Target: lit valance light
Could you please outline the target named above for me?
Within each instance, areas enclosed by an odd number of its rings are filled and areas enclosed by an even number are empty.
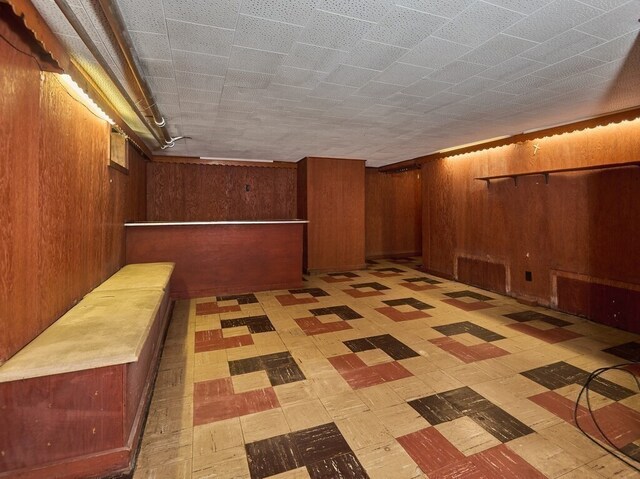
[[[82,103],[93,113],[100,118],[106,120],[110,125],[115,125],[115,123],[88,95],[68,74],[60,74],[59,76],[65,85],[69,87]]]

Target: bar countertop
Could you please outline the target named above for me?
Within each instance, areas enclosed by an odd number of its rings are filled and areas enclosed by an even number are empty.
[[[309,222],[307,220],[295,219],[290,219],[286,220],[248,220],[226,221],[201,221],[179,222],[148,221],[144,222],[125,223],[125,227],[163,226],[191,226],[214,225],[254,225],[277,224],[304,224]]]

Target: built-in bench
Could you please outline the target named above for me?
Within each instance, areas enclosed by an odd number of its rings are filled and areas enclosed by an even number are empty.
[[[174,268],[174,263],[129,264],[87,295],[74,307],[19,352],[0,367],[0,477],[98,477],[130,470],[141,432],[170,312],[169,281]]]

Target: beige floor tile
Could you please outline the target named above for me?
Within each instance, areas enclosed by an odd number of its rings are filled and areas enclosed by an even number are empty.
[[[197,463],[196,458],[206,457],[214,452],[243,445],[244,440],[239,418],[234,418],[203,425],[193,426],[193,451],[194,463]]]
[[[248,345],[229,349],[226,350],[227,354],[227,360],[231,361],[249,358],[259,356],[259,353],[255,345]]]
[[[605,478],[626,479],[637,479],[638,475],[638,471],[634,470],[626,464],[611,455],[605,455],[587,464],[585,467],[592,470]]]
[[[183,396],[183,397],[167,399],[161,399],[154,397],[151,402],[145,428],[145,433],[149,435],[158,434],[166,434],[193,427],[193,402],[191,396]]]
[[[560,476],[558,479],[603,479],[603,477],[592,469],[587,466],[583,466]]]
[[[310,476],[308,472],[306,467],[302,467],[288,471],[275,475],[269,477],[269,479],[310,479]]]
[[[192,476],[192,460],[183,460],[185,461],[174,462],[169,464],[157,466],[158,467],[145,468],[137,467],[134,472],[133,479],[190,479]]]
[[[244,416],[240,418],[245,444],[248,443],[291,432],[290,428],[281,408],[273,409]]]
[[[275,386],[274,390],[281,406],[291,405],[302,402],[306,402],[317,398],[317,397],[311,385],[310,379],[299,381],[292,383]]]
[[[212,453],[210,457],[210,465],[201,469],[193,470],[192,479],[245,479],[250,477],[246,453],[244,447],[236,447]]]
[[[366,470],[371,479],[411,479],[419,477],[421,472],[417,465],[405,451],[397,441],[391,441],[387,443],[368,446],[356,451],[356,455],[360,462]]]
[[[390,442],[393,438],[372,411],[366,411],[348,417],[344,419],[340,419],[335,421],[343,436],[349,444],[354,452],[364,447],[378,445]]]
[[[332,422],[332,419],[319,399],[314,399],[309,401],[301,402],[282,407],[283,412],[291,430],[292,431],[297,431]]]
[[[548,389],[523,376],[518,374],[510,377],[497,379],[478,384],[471,385],[474,390],[495,404],[500,405],[506,404],[538,394],[549,391]]]
[[[334,420],[341,419],[356,415],[359,413],[369,410],[367,406],[355,392],[351,391],[347,391],[342,393],[325,397],[321,397],[320,399],[328,413]]]
[[[463,417],[434,426],[440,433],[460,451],[467,456],[477,453],[501,444],[501,442],[482,428],[468,417]]]
[[[373,411],[375,414],[393,437],[400,437],[430,426],[428,422],[409,405],[405,403],[404,403]]]
[[[357,390],[357,394],[370,410],[380,409],[395,405],[404,402],[393,390],[388,383],[384,383],[377,385],[368,387]]]
[[[560,447],[583,464],[593,461],[606,454],[606,452],[596,445],[583,435],[574,427],[566,422],[563,422],[542,430],[538,433],[543,437]]]
[[[581,461],[573,457],[560,447],[537,433],[533,433],[509,442],[507,446],[544,474],[553,478],[560,476],[569,472],[583,465]]]
[[[553,390],[558,394],[568,399],[574,403],[577,399],[582,387],[582,385],[574,384]],[[591,390],[588,393],[592,409],[597,410],[604,406],[614,403],[614,401]],[[587,408],[586,391],[582,396],[580,404]]]
[[[258,371],[254,372],[232,376],[233,389],[235,394],[248,391],[267,388],[271,386],[269,379],[265,371]]]
[[[528,399],[522,399],[516,401],[501,405],[502,409],[534,430],[538,431],[563,422],[561,418],[534,403]]]
[[[208,315],[196,316],[195,323],[195,331],[203,331],[210,330],[221,329],[221,325],[220,318],[218,314]]]
[[[168,434],[164,434],[144,435],[142,440],[141,449],[137,459],[137,466],[141,469],[152,469],[160,466],[183,462],[192,459],[192,436],[193,434],[191,429],[184,429]]]
[[[439,369],[435,364],[425,357],[421,356],[411,358],[399,360],[398,363],[402,365],[406,369],[416,376],[433,372]]]
[[[387,383],[390,388],[404,401],[407,401],[428,396],[434,393],[434,390],[418,377],[411,377],[405,378]]]
[[[446,369],[445,372],[455,379],[466,385],[471,385],[489,381],[495,378],[495,377],[481,369],[477,364],[470,363],[463,365]]]
[[[461,333],[463,334],[452,335],[451,338],[466,346],[472,346],[486,343],[487,342],[475,336],[468,333]]]
[[[443,371],[436,371],[418,375],[418,377],[426,383],[433,390],[438,393],[462,387],[464,384],[448,375]]]
[[[390,356],[383,351],[379,349],[371,349],[373,350],[359,352],[358,355],[363,361],[366,365],[371,366],[388,362],[392,362],[394,360]]]
[[[333,370],[334,371],[320,374],[314,377],[310,378],[311,385],[316,396],[322,399],[325,396],[339,394],[339,393],[351,391],[351,388],[348,384],[337,371]]]

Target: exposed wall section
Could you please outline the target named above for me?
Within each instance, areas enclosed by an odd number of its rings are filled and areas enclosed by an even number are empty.
[[[399,173],[382,173],[373,168],[366,168],[365,177],[365,214],[366,222],[365,226],[366,258],[415,255],[421,253],[422,209],[420,171],[416,170]]]
[[[2,140],[0,149],[0,256],[0,364],[6,360],[69,309],[85,294],[118,269],[124,263],[124,217],[127,176],[107,166],[109,146],[109,125],[96,117],[70,96],[53,73],[41,73],[35,59],[15,49],[30,52],[30,45],[16,23],[7,16],[0,21],[0,32],[16,49],[0,38],[0,89],[3,93],[0,109]]]
[[[588,279],[587,284],[606,284],[610,282],[632,288],[640,284],[640,255],[637,249],[637,239],[640,235],[640,167],[632,165],[622,168],[551,174],[546,184],[544,175],[519,177],[517,183],[511,178],[491,181],[489,185],[475,177],[638,161],[640,149],[640,120],[634,120],[431,161],[422,166],[424,207],[423,218],[423,260],[427,269],[495,290],[506,289],[510,295],[594,317],[591,311],[598,311],[596,319],[611,323],[615,316],[618,325],[638,331],[640,327],[637,317],[632,321],[621,316],[631,316],[633,308],[625,308],[614,301],[620,292],[611,288],[590,287],[599,294],[588,300],[599,304],[575,304],[586,297],[584,289],[571,291],[564,280],[554,284],[558,271]],[[478,268],[487,273],[478,275]],[[476,265],[471,269],[469,259]],[[570,293],[573,298],[561,297]]]
[[[291,219],[296,217],[296,170],[292,168],[281,168],[246,166],[198,165],[195,164],[150,162],[147,166],[148,181],[147,186],[148,198],[147,207],[148,219],[155,221],[199,221]]]

